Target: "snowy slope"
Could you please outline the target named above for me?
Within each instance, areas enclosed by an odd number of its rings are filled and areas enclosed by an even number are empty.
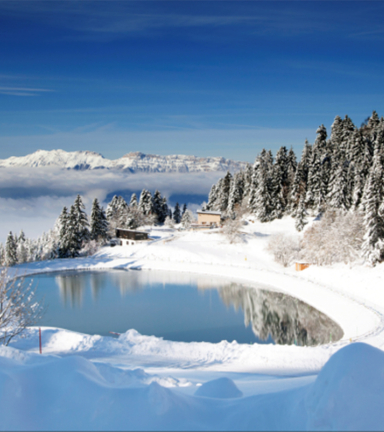
[[[176,155],[163,156],[155,155],[148,155],[138,152],[129,153],[119,159],[113,160],[106,159],[100,154],[89,151],[82,151],[68,152],[61,150],[53,150],[51,151],[39,150],[34,153],[21,157],[11,157],[4,160],[0,160],[0,168],[6,168],[29,167],[36,168],[53,167],[61,169],[82,170],[93,170],[102,169],[136,173],[137,172],[146,172],[150,173],[157,172],[166,173],[177,172],[181,173],[190,172],[236,171],[246,166],[246,162],[238,162],[219,157],[214,157],[202,158],[194,156]]]

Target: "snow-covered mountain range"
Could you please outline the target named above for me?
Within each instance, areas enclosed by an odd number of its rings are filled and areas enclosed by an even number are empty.
[[[98,153],[87,151],[83,151],[67,152],[63,150],[53,150],[51,151],[39,150],[29,155],[21,157],[11,157],[7,159],[0,160],[0,168],[23,167],[38,168],[49,167],[72,170],[92,170],[101,169],[135,173],[140,172],[155,173],[153,172],[166,173],[177,172],[181,173],[192,172],[237,171],[248,165],[244,162],[239,162],[219,157],[201,157],[181,155],[173,155],[165,156],[144,154],[140,152],[135,152],[129,153],[118,159],[114,160],[110,160]]]

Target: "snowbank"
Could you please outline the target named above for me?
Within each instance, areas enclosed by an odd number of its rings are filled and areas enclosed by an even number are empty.
[[[0,408],[2,429],[43,430],[262,430],[270,429],[299,430],[373,430],[382,429],[384,418],[382,407],[384,400],[384,353],[368,345],[359,343],[345,347],[333,355],[314,382],[295,389],[260,395],[242,396],[240,381],[237,385],[230,378],[213,379],[200,386],[192,385],[195,395],[183,393],[175,386],[167,388],[154,377],[139,369],[123,370],[87,360],[78,356],[59,357],[30,354],[25,358],[21,358],[18,350],[2,347],[0,362]]]

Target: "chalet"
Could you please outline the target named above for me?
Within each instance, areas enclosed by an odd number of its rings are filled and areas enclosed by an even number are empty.
[[[221,212],[211,211],[205,211],[199,210],[198,212],[197,210],[198,220],[198,225],[201,226],[211,226],[209,227],[216,226],[220,226],[221,224]]]
[[[148,241],[149,240],[148,233],[144,231],[131,230],[118,228],[116,230],[116,234],[117,244],[122,245],[120,246],[127,245],[133,245],[138,242],[144,241]]]

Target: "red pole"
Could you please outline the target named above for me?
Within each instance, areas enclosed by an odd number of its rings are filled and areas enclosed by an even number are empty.
[[[41,329],[39,326],[39,346],[40,354],[42,354],[42,344],[41,333]]]

